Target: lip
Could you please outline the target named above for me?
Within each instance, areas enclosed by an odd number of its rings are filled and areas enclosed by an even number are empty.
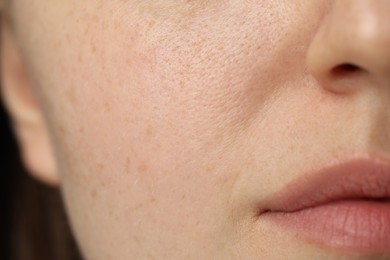
[[[287,184],[283,189],[276,193],[267,200],[265,209],[259,216],[259,220],[271,221],[279,227],[294,233],[296,237],[301,238],[312,244],[324,247],[336,249],[353,253],[376,255],[390,254],[390,162],[381,158],[357,158],[350,160],[336,160],[329,165],[318,170],[307,173]]]

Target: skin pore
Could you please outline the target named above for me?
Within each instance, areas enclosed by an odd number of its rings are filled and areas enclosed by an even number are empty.
[[[374,258],[317,246],[295,238],[294,234],[262,220],[260,213],[270,199],[290,181],[337,156],[370,152],[390,155],[389,121],[390,22],[388,16],[390,5],[388,0],[292,1],[223,0],[209,1],[161,0],[66,1],[13,0],[9,10],[12,21],[12,31],[8,26],[3,35],[4,99],[14,119],[25,162],[36,177],[61,188],[75,236],[86,259],[369,259]],[[350,71],[345,64],[352,64],[355,70]]]

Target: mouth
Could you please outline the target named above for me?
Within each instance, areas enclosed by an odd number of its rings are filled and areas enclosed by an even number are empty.
[[[390,164],[382,160],[364,159],[356,159],[348,161],[338,162],[316,171],[308,173],[290,183],[277,193],[270,197],[264,210],[259,215],[259,221],[270,221],[278,227],[292,232],[294,236],[321,247],[336,249],[349,252],[363,254],[390,254]]]

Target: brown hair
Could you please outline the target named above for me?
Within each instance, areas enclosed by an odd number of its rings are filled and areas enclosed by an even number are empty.
[[[47,187],[31,178],[26,172],[22,165],[19,155],[17,146],[12,134],[10,124],[3,107],[0,101],[0,145],[3,150],[1,158],[3,160],[0,165],[2,166],[0,188],[0,259],[27,260],[78,260],[82,259],[74,240],[66,216],[60,192],[58,189]],[[0,29],[2,28],[1,23],[3,20],[0,13]]]

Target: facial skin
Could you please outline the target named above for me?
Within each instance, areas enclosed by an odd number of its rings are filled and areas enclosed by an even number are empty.
[[[266,201],[293,179],[339,155],[370,152],[390,156],[390,15],[390,2],[386,0],[294,1],[289,0],[241,1],[236,0],[196,1],[173,0],[141,1],[13,0],[10,6],[12,29],[5,32],[3,62],[13,64],[4,69],[4,98],[14,119],[26,163],[37,177],[61,188],[75,235],[86,259],[365,259],[371,257],[320,247],[295,238],[293,234],[264,221],[258,213]],[[342,69],[336,76],[334,69],[343,64],[353,64],[358,69],[351,73]]]

